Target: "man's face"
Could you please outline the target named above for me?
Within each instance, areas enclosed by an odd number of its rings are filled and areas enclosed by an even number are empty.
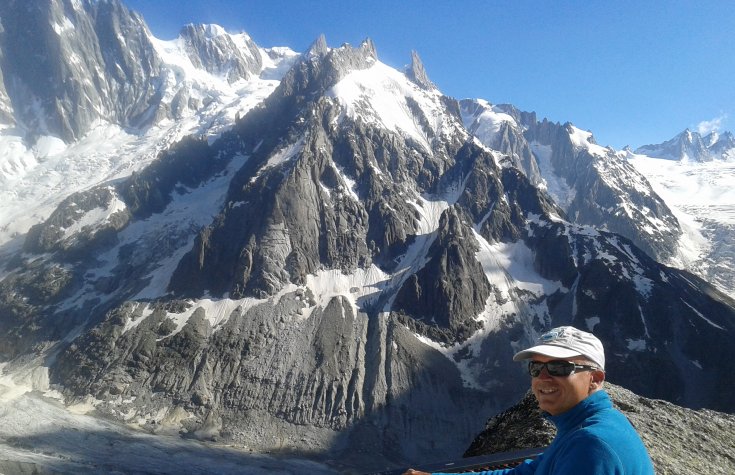
[[[600,371],[583,371],[577,372],[567,377],[557,377],[549,375],[545,367],[537,377],[532,377],[531,388],[539,404],[540,409],[554,416],[566,412],[583,400],[597,387],[592,381],[601,381],[600,377],[604,378],[604,373]],[[532,360],[544,363],[556,359],[541,355],[534,355]],[[583,358],[575,358],[567,360],[580,364],[586,363]]]

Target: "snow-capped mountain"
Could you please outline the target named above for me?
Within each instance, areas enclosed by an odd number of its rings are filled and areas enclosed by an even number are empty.
[[[666,204],[652,189],[646,178],[612,149],[597,145],[591,133],[583,131],[569,123],[561,125],[547,120],[538,121],[535,114],[521,112],[509,105],[494,106],[482,100],[476,101],[465,100],[461,104],[465,126],[485,145],[508,155],[515,166],[524,172],[533,183],[545,190],[564,211],[568,219],[575,223],[594,226],[620,234],[632,240],[636,245],[661,262],[667,262],[680,253],[682,233],[679,223]]]
[[[735,177],[735,138],[731,132],[712,132],[703,137],[699,133],[688,130],[661,144],[640,147],[634,152],[627,149],[619,153],[645,176],[655,189],[657,194],[665,199],[674,212],[684,229],[681,251],[670,263],[679,267],[688,269],[710,282],[731,296],[735,297],[735,242],[735,197],[732,190],[732,184]]]
[[[619,152],[598,146],[589,132],[584,132],[570,124],[561,125],[537,120],[534,114],[519,112],[511,105],[493,105],[481,100],[466,100],[461,102],[465,127],[489,147],[506,153],[516,167],[524,171],[530,180],[549,193],[571,221],[603,228],[624,235],[662,263],[693,272],[735,298],[735,244],[732,239],[732,227],[735,205],[731,190],[733,175],[732,160],[727,159],[735,149],[732,134],[714,132],[701,139],[697,133],[686,132],[665,144],[698,143],[706,147],[707,161],[658,159],[625,150]],[[648,147],[660,150],[668,148],[664,145]]]
[[[722,133],[712,132],[703,137],[697,132],[687,129],[672,139],[662,143],[642,146],[635,150],[635,154],[658,158],[680,161],[704,162],[714,160],[735,160],[735,137],[729,132]]]
[[[0,245],[15,240],[15,246],[6,246],[0,254],[16,251],[23,236],[31,226],[45,220],[57,205],[72,192],[124,177],[143,168],[174,143],[189,135],[214,139],[271,92],[298,55],[287,48],[259,49],[246,34],[230,35],[217,26],[186,26],[175,41],[161,41],[151,35],[142,19],[115,0],[71,2],[55,0],[50,2],[6,2],[0,5],[0,50],[4,60],[1,68],[0,101],[10,113],[4,121],[0,113],[0,190],[4,194],[0,206]],[[27,62],[27,49],[34,50],[33,57],[44,57],[43,63]],[[26,30],[44,32],[32,35],[38,41],[29,41]],[[5,102],[2,93],[6,89],[10,92]],[[47,72],[38,75],[39,67]]]
[[[662,197],[671,208],[683,229],[682,245],[678,257],[669,264],[687,269],[703,278],[735,299],[735,193],[731,184],[735,182],[735,161],[717,159],[706,161],[674,161],[633,153],[627,150],[620,153],[648,179],[658,195]]]
[[[0,353],[9,376],[29,367],[67,403],[82,402],[99,414],[157,433],[174,433],[263,450],[290,449],[340,460],[341,468],[368,470],[412,459],[439,459],[462,452],[482,427],[483,418],[514,402],[527,387],[522,367],[510,364],[512,353],[551,325],[570,324],[595,331],[607,344],[609,379],[643,394],[692,406],[733,410],[733,388],[727,384],[735,323],[735,303],[694,275],[661,265],[641,248],[670,253],[680,230],[657,195],[624,159],[593,143],[588,133],[483,101],[460,103],[437,90],[415,53],[406,72],[381,63],[373,42],[330,48],[322,36],[301,56],[282,49],[264,50],[215,26],[186,28],[178,40],[161,43],[140,23],[161,72],[159,111],[180,111],[134,127],[120,119],[63,140],[46,138],[52,129],[17,121],[2,137],[26,155],[13,154],[12,178],[29,194],[14,201],[18,211],[50,173],[80,181],[56,191],[53,207],[3,245],[0,292]],[[131,22],[136,18],[114,0],[91,2],[50,2],[58,25],[112,7]],[[89,153],[101,131],[112,130],[106,146]],[[644,218],[653,230],[625,230]],[[50,143],[54,152],[43,156],[35,151]],[[18,98],[7,88],[15,112]]]

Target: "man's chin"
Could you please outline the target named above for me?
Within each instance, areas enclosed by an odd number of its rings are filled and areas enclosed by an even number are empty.
[[[556,406],[554,398],[546,395],[536,395],[536,398],[539,408],[543,411],[553,414]]]

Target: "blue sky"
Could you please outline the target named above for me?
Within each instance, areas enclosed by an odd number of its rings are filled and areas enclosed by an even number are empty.
[[[368,36],[374,40],[380,61],[399,69],[409,62],[411,49],[418,51],[433,82],[446,94],[458,98],[482,98],[494,103],[510,103],[556,122],[569,122],[593,132],[599,144],[618,148],[663,142],[686,128],[733,130],[735,122],[735,0],[608,1],[436,0],[351,1],[323,0],[122,0],[128,7],[141,13],[156,37],[173,40],[184,23],[217,23],[231,32],[246,31],[260,47],[285,46],[303,52],[319,34],[324,33],[330,46],[336,47],[344,43],[358,44]]]

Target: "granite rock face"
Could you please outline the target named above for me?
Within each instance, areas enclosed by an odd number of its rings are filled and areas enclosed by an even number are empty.
[[[627,417],[640,435],[654,463],[656,473],[673,475],[697,473],[718,474],[729,474],[735,470],[735,458],[732,453],[732,448],[735,443],[735,415],[707,410],[690,410],[665,401],[645,398],[616,385],[606,382],[605,387],[615,407]],[[551,442],[556,431],[553,425],[543,417],[533,396],[530,392],[515,405],[490,419],[484,431],[477,436],[465,453],[465,457],[546,446]]]
[[[179,36],[185,42],[189,58],[194,66],[218,76],[225,76],[230,83],[235,82],[240,79],[247,79],[251,76],[259,74],[263,67],[263,62],[257,45],[246,35],[240,35],[243,46],[238,46],[235,42],[235,38],[225,32],[221,27],[214,25],[195,25],[191,24],[184,27]]]
[[[406,72],[407,77],[412,81],[421,87],[427,89],[431,89],[436,87],[430,80],[422,62],[417,52],[412,50],[411,57],[411,63]]]

